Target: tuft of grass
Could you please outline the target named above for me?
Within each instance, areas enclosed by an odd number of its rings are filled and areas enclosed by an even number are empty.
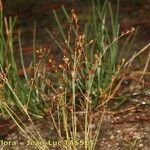
[[[38,95],[35,88],[33,88],[33,80],[31,83],[31,77],[27,72],[25,68],[23,55],[22,53],[21,34],[19,31],[18,36],[18,43],[20,51],[20,55],[21,63],[24,75],[25,78],[23,79],[19,76],[17,67],[16,62],[14,56],[14,39],[13,32],[16,20],[16,18],[12,19],[11,17],[6,18],[3,14],[2,3],[0,3],[1,4],[0,21],[0,68],[0,72],[2,75],[1,83],[2,81],[4,85],[3,92],[3,93],[8,104],[22,112],[24,106],[25,107],[26,107],[30,114],[35,115],[33,116],[41,117],[40,114],[42,114],[42,106],[38,99]],[[35,66],[35,60],[33,60],[33,65],[30,66],[36,67]],[[35,70],[35,76],[33,79],[37,76],[37,70]],[[7,80],[6,80],[2,77],[6,76]],[[34,47],[34,42],[33,45]]]

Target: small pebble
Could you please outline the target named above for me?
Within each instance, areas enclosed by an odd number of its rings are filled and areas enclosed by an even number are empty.
[[[118,133],[121,133],[121,131],[119,130],[115,131]]]
[[[111,140],[115,138],[114,134],[113,136],[112,134],[110,137]]]
[[[137,132],[135,132],[133,137],[139,140],[141,139],[141,134]]]
[[[142,147],[145,146],[141,143],[140,145],[139,143],[139,147]]]

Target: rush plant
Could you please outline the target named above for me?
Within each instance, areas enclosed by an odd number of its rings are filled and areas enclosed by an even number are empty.
[[[86,25],[85,32],[81,32],[80,25],[78,17],[73,9],[71,17],[69,17],[64,7],[63,6],[63,10],[70,24],[67,33],[61,25],[56,12],[54,10],[54,15],[62,36],[64,43],[58,42],[51,33],[47,30],[50,36],[55,42],[62,52],[63,54],[63,62],[58,65],[52,56],[48,60],[50,68],[50,76],[45,80],[49,90],[50,90],[49,95],[42,92],[39,92],[46,103],[48,111],[53,122],[59,137],[62,141],[65,137],[65,139],[73,141],[77,141],[77,144],[69,145],[62,146],[62,149],[79,149],[81,137],[84,139],[84,148],[90,150],[95,149],[101,125],[107,104],[109,100],[113,98],[116,92],[119,88],[123,78],[116,85],[115,81],[122,71],[126,62],[123,58],[119,65],[116,60],[119,47],[118,46],[118,40],[122,37],[131,33],[136,30],[132,28],[126,32],[119,34],[118,15],[118,7],[116,15],[113,13],[110,4],[107,2],[105,2],[102,8],[98,2],[97,8],[94,2],[93,5],[93,14],[89,22],[93,22]],[[103,109],[97,124],[96,125],[94,119],[96,113],[99,109]],[[51,80],[51,73],[55,73],[56,80]],[[58,114],[56,115],[54,110],[57,110]],[[88,140],[89,144],[85,144]],[[109,23],[107,19],[111,20]],[[93,128],[97,128],[94,131]]]

